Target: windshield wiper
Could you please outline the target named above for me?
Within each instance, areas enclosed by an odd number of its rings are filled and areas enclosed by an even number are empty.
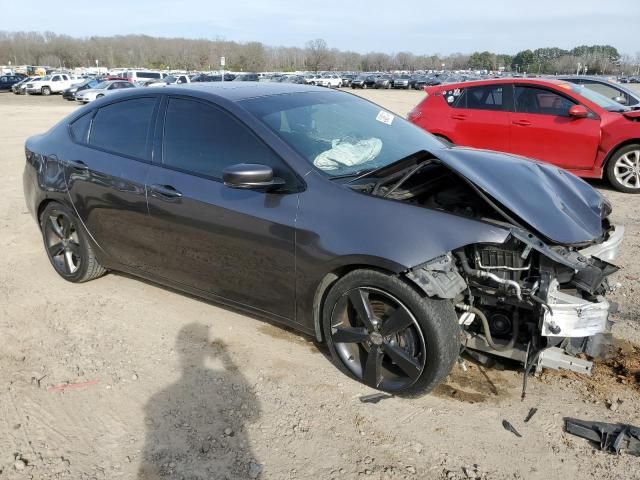
[[[422,167],[426,165],[431,163],[433,161],[430,159],[419,163],[403,175],[401,179],[396,182],[391,188],[382,195],[383,198],[387,197],[399,188],[403,184],[413,175],[417,172],[422,169]]]
[[[333,176],[330,177],[330,180],[345,179],[343,178],[357,177],[365,175],[377,169],[377,167],[375,168],[371,168],[358,170],[358,171],[346,174],[337,175]]]

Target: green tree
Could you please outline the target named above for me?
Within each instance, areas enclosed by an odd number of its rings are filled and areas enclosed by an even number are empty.
[[[512,70],[521,71],[523,72],[530,71],[530,68],[536,64],[536,59],[534,53],[529,49],[522,51],[518,52],[514,57],[511,64]]]

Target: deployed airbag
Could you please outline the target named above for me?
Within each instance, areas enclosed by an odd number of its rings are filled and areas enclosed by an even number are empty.
[[[332,148],[319,154],[312,163],[318,168],[325,171],[336,170],[344,166],[352,166],[361,164],[374,160],[379,154],[382,147],[382,141],[377,138],[369,138],[371,139],[360,140],[353,143],[349,141],[337,139],[332,141]]]

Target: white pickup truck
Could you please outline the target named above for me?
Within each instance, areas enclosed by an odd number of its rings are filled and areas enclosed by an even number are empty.
[[[36,94],[49,95],[53,93],[61,93],[66,89],[77,83],[83,82],[83,79],[76,78],[66,74],[51,74],[43,77],[39,80],[27,83],[26,88],[26,92],[30,94]]]

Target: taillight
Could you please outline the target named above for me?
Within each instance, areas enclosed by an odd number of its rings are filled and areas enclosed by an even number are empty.
[[[407,119],[412,122],[419,118],[421,115],[421,110],[417,107],[419,107],[419,105],[415,107],[407,114]]]

